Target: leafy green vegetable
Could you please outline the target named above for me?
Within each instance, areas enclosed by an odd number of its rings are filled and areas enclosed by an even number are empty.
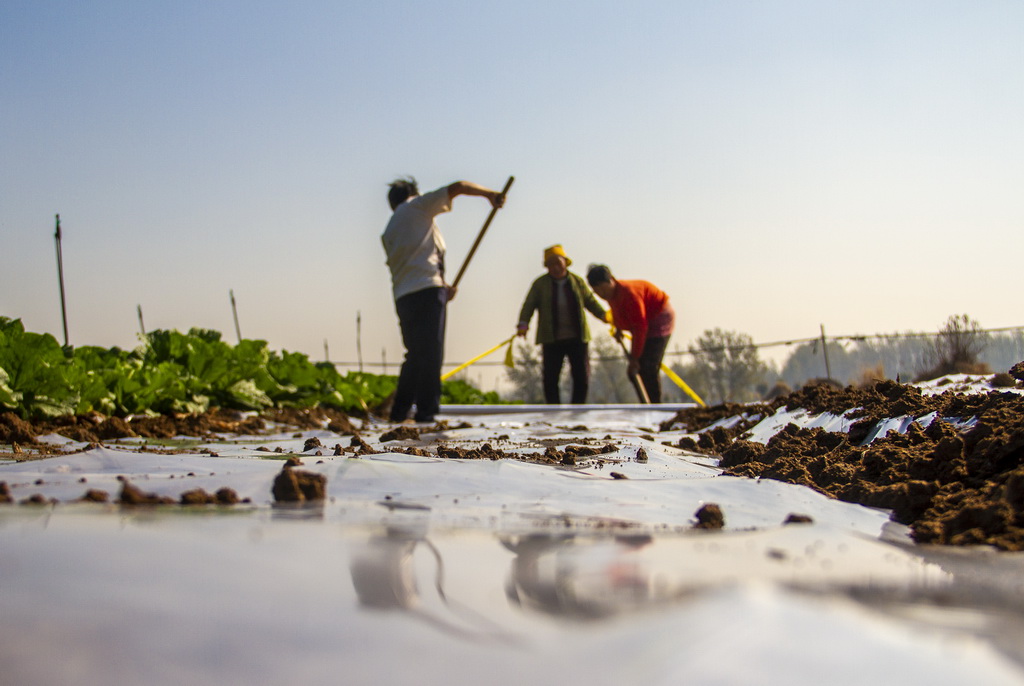
[[[453,379],[443,383],[441,402],[445,404],[502,404],[501,400],[497,393],[492,391],[485,393],[461,379]]]
[[[243,340],[235,347],[223,341],[218,331],[192,328],[186,335],[174,330],[156,330],[146,335],[143,345],[132,351],[92,346],[62,348],[51,335],[26,332],[20,320],[0,316],[0,409],[14,410],[26,418],[96,411],[113,416],[140,413],[200,412],[214,406],[253,411],[273,407],[310,407],[322,405],[353,412],[365,411],[383,403],[397,387],[397,376],[352,372],[341,375],[331,363],[312,363],[304,353],[270,351],[265,340]],[[484,393],[462,380],[444,382],[442,402],[458,404],[501,403],[496,392]]]

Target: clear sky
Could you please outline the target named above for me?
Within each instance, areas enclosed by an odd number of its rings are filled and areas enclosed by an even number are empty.
[[[1019,257],[1024,243],[1024,2],[897,1],[434,2],[92,1],[5,0],[0,15],[0,313],[62,339],[53,218],[60,212],[71,344],[134,347],[141,304],[147,328],[214,328],[235,341],[228,290],[235,293],[243,336],[322,359],[325,338],[335,361],[356,359],[356,313],[361,313],[364,360],[397,362],[402,352],[380,237],[390,213],[384,196],[390,179],[411,173],[425,191],[462,178],[499,189],[512,174],[516,184],[473,260],[451,307],[446,360],[461,362],[512,334],[521,302],[549,244],[562,242],[581,273],[589,262],[606,262],[619,277],[648,279],[670,294],[678,315],[673,347],[683,347],[714,326],[768,341],[817,335],[821,323],[831,334],[936,330],[950,314],[967,313],[987,328],[1024,324]],[[453,270],[461,263],[490,209],[484,200],[461,196],[440,220]]]

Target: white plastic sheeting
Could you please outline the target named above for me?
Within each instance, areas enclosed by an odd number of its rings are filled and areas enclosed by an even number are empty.
[[[219,456],[141,452],[130,442],[32,462],[0,465],[0,476],[19,500],[35,492],[62,501],[60,505],[0,507],[0,682],[16,684],[487,683],[821,684],[930,683],[1022,684],[1020,556],[937,552],[914,547],[884,512],[832,500],[800,486],[719,476],[714,460],[670,447],[682,434],[654,429],[672,413],[628,410],[565,411],[447,417],[455,428],[412,441],[380,444],[381,427],[365,426],[362,436],[373,446],[493,446],[507,452],[530,453],[574,443],[617,445],[604,463],[568,469],[509,460],[448,460],[387,452],[355,458],[305,453],[303,469],[327,475],[328,498],[322,505],[273,507],[269,488],[282,463],[257,447],[299,452],[314,434],[328,447],[349,441],[324,430],[210,443]],[[121,475],[145,491],[178,497],[186,489],[231,487],[252,503],[231,508],[140,508],[68,503],[91,487],[117,494]],[[721,506],[727,527],[721,532],[693,531],[694,511],[709,501]],[[808,515],[814,523],[783,526],[789,514]],[[996,558],[1006,573],[984,576]]]

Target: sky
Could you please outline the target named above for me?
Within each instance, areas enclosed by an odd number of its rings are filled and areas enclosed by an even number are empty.
[[[682,349],[711,328],[748,334],[756,342],[834,335],[935,331],[953,314],[968,314],[986,328],[1022,325],[1021,278],[1012,260],[1024,247],[1024,4],[1015,1],[869,1],[462,2],[67,1],[5,0],[0,15],[0,316],[20,318],[27,329],[63,337],[53,224],[60,214],[69,339],[72,345],[137,346],[141,306],[146,329],[211,328],[236,341],[229,292],[235,295],[241,334],[285,350],[351,362],[388,362],[392,374],[403,353],[380,236],[388,219],[387,184],[397,176],[414,175],[424,192],[463,178],[499,190],[512,174],[516,181],[471,262],[449,311],[446,361],[460,363],[511,336],[529,283],[542,273],[543,248],[561,242],[581,275],[590,263],[606,263],[619,278],[648,280],[668,292],[678,317],[670,349]],[[439,220],[452,269],[462,264],[491,207],[481,198],[459,197]]]

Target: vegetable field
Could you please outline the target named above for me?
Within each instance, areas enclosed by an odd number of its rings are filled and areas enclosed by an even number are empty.
[[[218,331],[192,328],[187,334],[172,330],[150,331],[135,350],[92,346],[62,347],[52,335],[26,331],[20,320],[0,316],[0,409],[13,410],[26,419],[96,412],[117,417],[143,413],[198,413],[216,407],[244,410],[259,410],[276,407],[311,407],[321,405],[359,414],[382,404],[395,389],[398,377],[350,371],[343,375],[329,362],[312,362],[304,353],[270,350],[266,341],[244,339],[235,346],[223,341]],[[500,403],[497,393],[484,393],[462,380],[452,380],[444,383],[442,402],[458,404]]]

